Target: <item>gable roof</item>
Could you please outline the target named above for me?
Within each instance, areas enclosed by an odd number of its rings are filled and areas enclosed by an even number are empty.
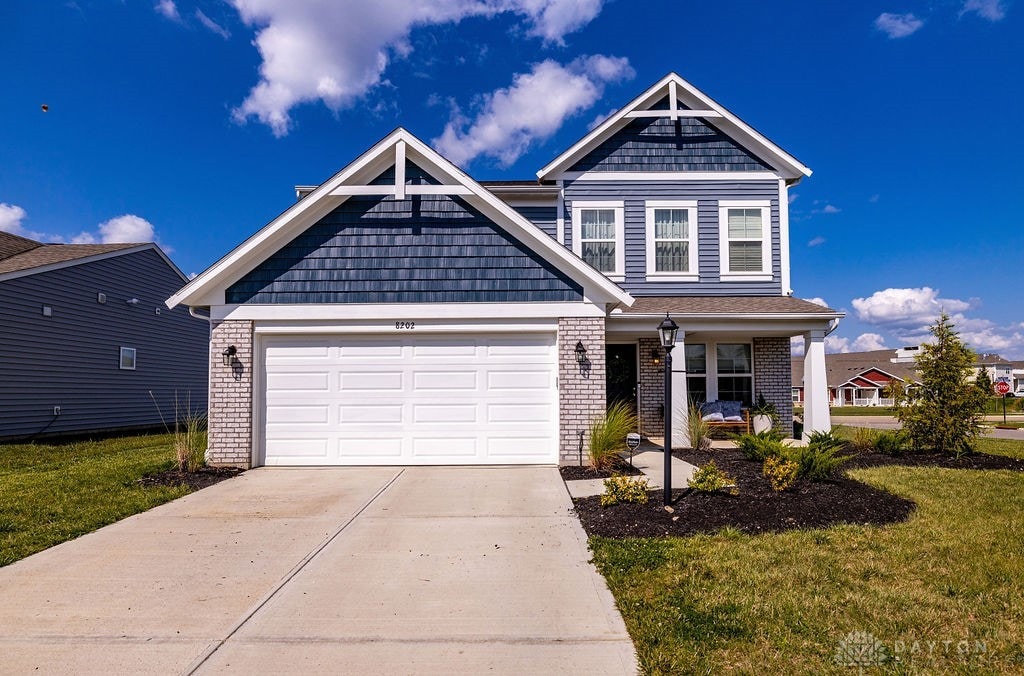
[[[829,388],[839,387],[871,371],[878,371],[893,378],[897,378],[905,382],[915,382],[918,377],[913,362],[891,362],[897,351],[890,349],[863,352],[826,354],[825,359],[827,384]],[[803,357],[793,357],[792,362],[792,386],[803,387],[804,361]]]
[[[187,278],[167,257],[155,243],[64,244],[46,244],[8,233],[0,232],[0,281],[42,273],[48,271],[128,254],[149,249],[153,249],[184,282]]]
[[[317,187],[190,282],[165,302],[170,308],[182,303],[193,307],[225,304],[225,289],[353,195],[392,195],[403,200],[407,194],[440,194],[457,195],[508,232],[530,249],[553,264],[583,286],[585,296],[599,297],[603,303],[633,304],[633,298],[613,282],[557,242],[531,222],[405,129],[399,127],[329,179]],[[405,185],[405,162],[407,158],[438,180],[442,185]],[[369,183],[393,166],[397,177],[393,185]]]
[[[536,173],[539,180],[550,179],[567,170],[577,161],[638,117],[646,115],[668,116],[677,119],[681,116],[698,117],[724,133],[771,166],[792,183],[812,174],[811,170],[694,86],[673,71],[610,117]],[[667,95],[670,100],[669,109],[655,111],[652,107]],[[679,104],[686,105],[689,109],[680,109]]]

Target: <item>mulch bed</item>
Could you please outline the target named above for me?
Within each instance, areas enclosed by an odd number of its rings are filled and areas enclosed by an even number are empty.
[[[935,467],[957,469],[996,470],[1004,469],[1024,472],[1024,460],[1001,456],[979,453],[968,454],[958,459],[952,456],[944,454],[910,454],[899,456],[893,456],[877,453],[863,453],[858,455],[843,466],[845,470],[860,467],[873,467],[887,465],[895,465],[917,467]]]
[[[236,476],[245,471],[239,468],[227,467],[204,467],[195,472],[182,472],[175,469],[143,477],[137,481],[142,486],[173,486],[187,485],[194,490],[199,490]]]
[[[559,467],[562,479],[566,481],[592,479],[602,479],[617,475],[633,476],[642,474],[642,472],[634,467],[624,462],[612,470],[597,470],[589,466],[582,466],[572,465]]]
[[[705,493],[688,490],[675,492],[672,513],[663,510],[661,491],[651,491],[648,505],[622,504],[601,508],[598,496],[574,499],[575,510],[587,534],[614,538],[637,537],[683,536],[714,532],[728,526],[750,534],[822,527],[842,523],[882,525],[906,520],[915,507],[913,502],[845,477],[823,482],[801,482],[787,492],[773,492],[763,475],[760,463],[747,460],[737,449],[717,449],[708,452],[678,451],[673,454],[700,467],[710,460],[735,479],[739,494],[735,496],[723,492]]]

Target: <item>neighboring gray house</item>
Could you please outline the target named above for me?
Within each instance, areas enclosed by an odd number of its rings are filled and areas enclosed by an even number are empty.
[[[683,444],[688,399],[739,399],[749,404],[760,392],[781,411],[783,429],[792,430],[790,337],[804,336],[805,432],[830,429],[823,338],[843,314],[790,296],[788,190],[811,171],[676,74],[669,74],[539,171],[536,180],[478,183],[403,128],[397,129],[320,186],[298,188],[299,201],[171,297],[167,305],[208,309],[212,317],[209,460],[229,465],[489,464],[574,462],[585,430],[613,399],[631,402],[639,409],[644,434],[661,436],[663,375],[655,328],[668,313],[680,327],[673,356],[673,444]]]
[[[207,400],[207,358],[209,327],[205,320],[191,316],[187,308],[168,309],[162,301],[187,280],[155,244],[45,244],[0,231],[0,439],[29,440],[54,436],[161,426],[158,404],[168,425],[174,425],[176,395],[183,413],[190,399],[192,410],[205,411]]]

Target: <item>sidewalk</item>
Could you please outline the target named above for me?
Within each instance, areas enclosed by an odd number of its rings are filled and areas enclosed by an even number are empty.
[[[644,440],[632,459],[633,465],[643,473],[651,489],[662,488],[664,484],[664,453],[660,438],[651,438]],[[567,481],[566,485],[572,498],[600,495],[604,492],[604,479],[590,479],[586,480]],[[672,456],[672,488],[680,490],[687,488],[691,477],[698,468],[692,464]],[[714,440],[713,445],[717,447],[723,444],[731,446],[731,442]]]

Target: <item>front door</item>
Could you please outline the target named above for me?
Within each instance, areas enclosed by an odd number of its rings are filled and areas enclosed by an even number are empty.
[[[637,367],[637,344],[607,344],[606,349],[607,368],[606,375],[607,401],[608,405],[619,402],[626,402],[636,411],[637,385],[638,378]]]

